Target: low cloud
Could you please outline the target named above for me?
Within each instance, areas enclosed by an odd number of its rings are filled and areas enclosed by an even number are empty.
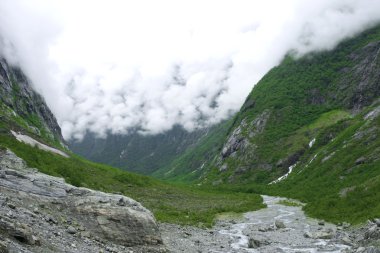
[[[65,138],[81,138],[87,130],[102,136],[111,133],[125,134],[137,130],[145,134],[155,134],[171,129],[176,123],[190,130],[219,122],[238,110],[253,87],[266,72],[278,63],[289,50],[295,50],[300,54],[318,50],[330,50],[342,40],[358,33],[380,21],[380,0],[321,0],[312,2],[304,0],[230,1],[165,0],[161,1],[83,0],[2,0],[0,4],[0,53],[13,63],[19,65],[31,79],[35,87],[44,97],[61,125]]]

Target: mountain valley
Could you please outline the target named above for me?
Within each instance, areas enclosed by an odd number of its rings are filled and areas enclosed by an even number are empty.
[[[167,132],[154,136],[141,136],[137,133],[127,136],[109,135],[103,140],[88,132],[82,142],[66,143],[54,115],[20,69],[1,58],[0,65],[0,252],[270,252],[347,252],[380,253],[380,27],[376,26],[344,41],[332,50],[300,55],[290,51],[279,65],[270,70],[254,87],[241,108],[233,117],[209,128],[188,132],[178,126]]]

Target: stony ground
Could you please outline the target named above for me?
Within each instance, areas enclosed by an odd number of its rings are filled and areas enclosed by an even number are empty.
[[[380,220],[377,220],[378,224],[371,222],[363,226],[354,228],[347,224],[341,224],[341,226],[337,226],[313,219],[306,218],[300,207],[291,207],[278,204],[279,198],[265,197],[264,198],[268,208],[253,212],[247,213],[241,218],[235,218],[219,220],[212,229],[203,229],[192,227],[182,227],[177,225],[167,224],[160,224],[160,228],[164,242],[168,247],[171,252],[186,252],[190,253],[207,252],[229,252],[233,253],[242,252],[278,253],[315,252],[337,252],[380,253]]]

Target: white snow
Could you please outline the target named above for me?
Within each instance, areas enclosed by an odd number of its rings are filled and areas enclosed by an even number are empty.
[[[15,132],[11,130],[12,135],[20,142],[36,147],[42,150],[54,153],[62,156],[67,158],[70,156],[65,153],[59,150],[46,145],[41,143],[34,139],[29,136],[18,133]]]
[[[297,163],[296,163],[292,165],[287,169],[289,169],[287,173],[284,175],[275,180],[268,184],[274,184],[279,182],[287,178],[292,171],[294,167],[295,167]]]

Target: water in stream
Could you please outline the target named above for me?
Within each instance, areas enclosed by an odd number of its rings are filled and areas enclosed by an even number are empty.
[[[305,252],[341,252],[349,247],[331,239],[329,240],[305,238],[304,234],[308,231],[314,233],[320,230],[326,230],[330,229],[335,231],[336,227],[330,223],[323,226],[319,225],[317,220],[311,219],[306,217],[300,207],[295,207],[285,206],[277,203],[282,199],[274,197],[263,196],[264,200],[268,207],[258,211],[246,213],[243,221],[232,225],[226,229],[219,230],[219,233],[232,238],[231,248],[227,251],[210,251],[213,252],[282,252],[286,253]],[[269,244],[256,249],[248,248],[248,242],[250,237]],[[275,229],[271,230],[270,228],[275,228],[273,224],[275,220],[280,220],[285,224],[286,228],[280,229]],[[259,227],[262,230],[270,229],[270,231],[263,232],[258,230]]]

